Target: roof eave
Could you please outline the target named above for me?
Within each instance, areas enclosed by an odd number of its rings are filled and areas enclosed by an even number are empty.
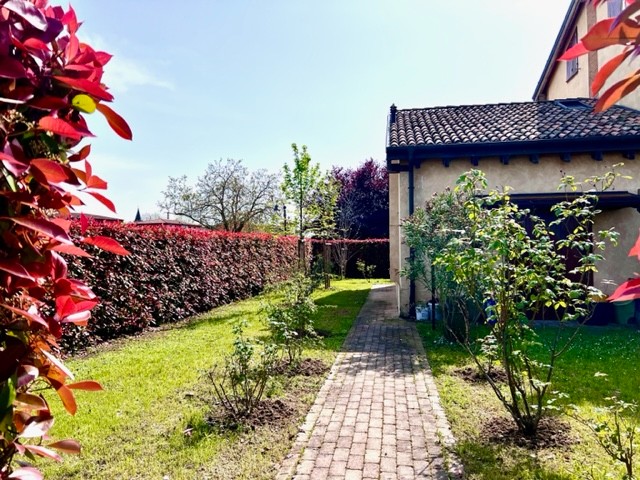
[[[563,21],[561,28],[557,36],[540,78],[536,86],[533,97],[534,101],[538,100],[541,93],[547,85],[552,72],[555,66],[557,59],[562,52],[560,51],[568,41],[568,37],[573,33],[573,26],[575,25],[581,5],[583,5],[584,0],[573,0]]]
[[[387,163],[390,171],[400,171],[404,168],[394,168],[392,161],[411,161],[417,164],[427,160],[434,159],[474,158],[528,156],[537,155],[554,155],[588,153],[630,152],[640,151],[640,136],[629,135],[631,136],[602,136],[598,137],[500,142],[427,145],[388,146],[386,150]]]

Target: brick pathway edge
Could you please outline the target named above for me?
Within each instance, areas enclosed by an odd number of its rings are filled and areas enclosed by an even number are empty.
[[[399,319],[394,285],[374,285],[329,373],[301,427],[291,450],[280,466],[276,480],[355,479],[407,480],[412,479],[458,480],[464,477],[462,464],[452,451],[455,441],[444,413],[428,361],[415,324]]]

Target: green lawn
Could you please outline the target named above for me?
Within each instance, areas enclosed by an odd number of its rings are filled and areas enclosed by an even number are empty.
[[[203,374],[217,364],[232,347],[231,325],[242,318],[248,321],[247,336],[266,337],[266,331],[258,313],[265,302],[274,301],[274,297],[264,296],[216,309],[185,324],[165,331],[149,333],[137,338],[117,342],[67,363],[78,379],[95,379],[103,385],[105,392],[78,392],[79,409],[75,417],[67,416],[54,400],[53,410],[58,413],[52,435],[56,439],[72,437],[82,442],[83,452],[78,456],[66,456],[63,463],[40,462],[47,479],[201,479],[272,478],[275,467],[288,451],[305,413],[303,409],[311,404],[323,380],[318,377],[286,379],[277,379],[271,392],[278,396],[294,395],[300,411],[289,424],[258,429],[254,432],[219,433],[203,421],[211,409],[209,389]],[[333,281],[331,290],[319,290],[314,295],[319,306],[316,327],[327,335],[322,343],[306,353],[331,364],[368,294],[371,284],[361,280]],[[188,427],[195,427],[190,435],[183,434]]]
[[[459,346],[443,342],[441,331],[432,331],[429,325],[420,324],[419,328],[436,381],[444,408],[458,442],[457,451],[463,461],[469,479],[511,480],[516,479],[579,480],[620,479],[623,472],[602,450],[585,427],[573,420],[564,417],[571,426],[571,434],[580,441],[566,448],[533,451],[513,446],[488,444],[479,439],[480,427],[493,416],[508,416],[489,387],[482,384],[470,384],[454,373],[457,368],[472,364]],[[560,359],[552,381],[552,389],[566,393],[570,397],[564,402],[576,404],[584,411],[584,415],[595,416],[603,398],[615,392],[625,401],[640,401],[640,331],[621,327],[583,327],[569,351]],[[549,341],[555,333],[555,327],[538,328],[542,341]],[[593,377],[596,372],[607,373],[606,379]],[[640,456],[635,467],[640,474]],[[640,423],[640,411],[636,418]]]

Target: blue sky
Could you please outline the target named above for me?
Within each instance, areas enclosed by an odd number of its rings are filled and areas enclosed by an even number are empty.
[[[326,0],[320,3],[303,0],[183,0],[111,0],[107,2],[76,0],[71,2],[83,24],[79,34],[92,46],[116,55],[106,68],[105,81],[116,98],[112,107],[127,119],[134,133],[133,143],[119,139],[99,117],[89,119],[91,129],[98,137],[92,141],[92,168],[109,182],[109,196],[115,201],[120,219],[132,220],[138,206],[143,213],[161,212],[157,204],[170,176],[187,175],[193,182],[210,161],[220,158],[240,158],[251,169],[264,168],[277,172],[291,157],[291,142],[308,145],[312,158],[326,170],[333,165],[353,167],[370,157],[384,161],[386,120],[390,104],[403,108],[531,100],[532,94],[567,9],[570,0],[468,0],[446,1],[422,0]],[[100,214],[106,211],[91,205],[89,210]]]

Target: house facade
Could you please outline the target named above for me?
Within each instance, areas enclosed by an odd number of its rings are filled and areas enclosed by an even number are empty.
[[[640,159],[635,158],[640,149],[640,92],[634,92],[606,112],[594,113],[591,85],[600,67],[621,51],[622,47],[612,47],[584,55],[570,62],[557,61],[560,56],[587,33],[598,21],[618,15],[624,7],[624,0],[607,0],[596,7],[591,0],[572,0],[534,92],[532,102],[426,108],[400,110],[392,105],[388,121],[386,158],[389,172],[390,234],[390,275],[396,283],[401,313],[408,316],[416,302],[429,299],[429,293],[401,274],[410,252],[402,237],[402,221],[434,194],[454,185],[459,175],[474,167],[485,172],[490,187],[510,186],[523,204],[538,211],[559,200],[557,188],[563,175],[573,175],[579,180],[609,171],[614,164],[625,163],[617,171],[631,179],[619,178],[612,192],[600,195],[598,207],[602,210],[593,229],[615,228],[620,234],[619,246],[606,252],[606,257],[592,283],[609,295],[616,285],[633,276],[636,269],[633,262],[628,261],[627,253],[636,240],[640,226]],[[621,65],[604,86],[602,91],[640,65],[640,59]]]
[[[607,0],[596,7],[591,0],[572,0],[554,44],[543,70],[533,95],[533,100],[541,101],[575,97],[592,97],[591,85],[599,69],[609,60],[622,51],[623,47],[614,46],[584,55],[568,62],[558,61],[559,57],[570,47],[580,39],[598,22],[608,18],[617,16],[623,9],[625,0]],[[636,59],[631,62],[624,62],[616,71],[606,83],[602,91],[631,72],[637,70],[640,66],[640,61]],[[640,110],[640,92],[637,91],[622,99],[619,104]]]
[[[429,299],[429,293],[401,274],[410,252],[402,237],[402,221],[434,194],[454,185],[459,175],[472,168],[484,170],[490,187],[511,186],[518,198],[530,208],[545,208],[562,199],[556,190],[563,175],[573,175],[579,180],[607,172],[614,164],[625,163],[616,171],[632,179],[619,178],[611,192],[600,195],[598,206],[602,211],[593,230],[615,227],[621,234],[619,247],[606,252],[607,260],[601,264],[593,279],[593,285],[610,294],[617,284],[634,275],[635,265],[627,260],[627,252],[634,243],[640,227],[640,195],[640,159],[635,157],[640,150],[640,111],[616,105],[603,113],[593,113],[594,99],[577,99],[413,109],[398,109],[392,105],[389,117],[387,139],[387,166],[389,171],[390,219],[390,261],[391,277],[397,285],[401,313],[409,316],[415,303]]]

